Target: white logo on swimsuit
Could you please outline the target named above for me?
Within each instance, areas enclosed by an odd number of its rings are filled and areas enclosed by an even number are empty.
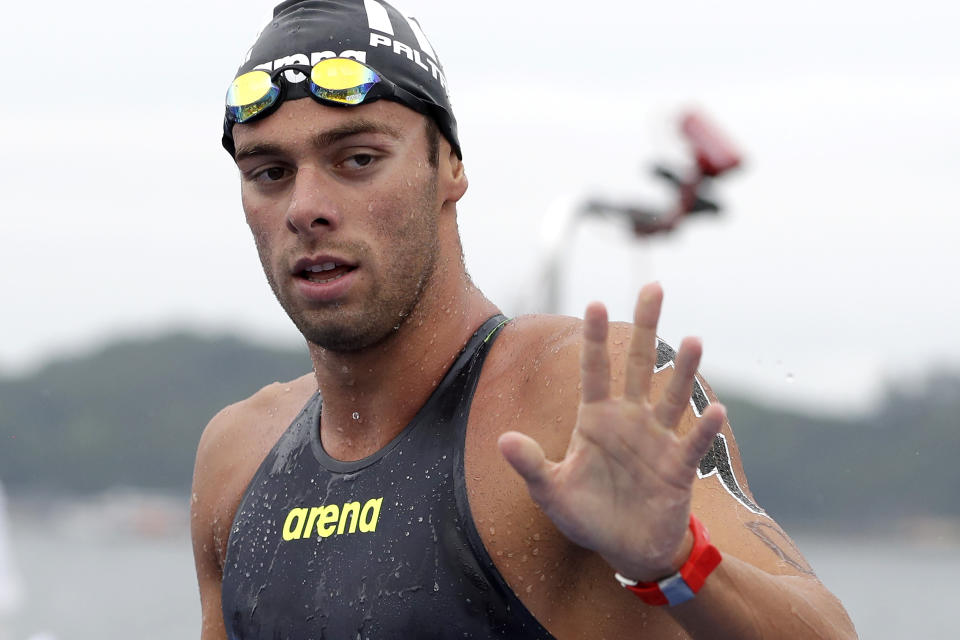
[[[284,523],[282,534],[284,541],[310,538],[314,536],[325,538],[333,535],[352,534],[357,532],[370,533],[376,530],[383,498],[369,499],[362,507],[359,501],[346,503],[341,506],[334,505],[294,508],[289,511]]]

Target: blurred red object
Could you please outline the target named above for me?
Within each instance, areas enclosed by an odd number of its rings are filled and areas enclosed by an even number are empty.
[[[683,116],[681,123],[681,130],[693,148],[697,164],[702,174],[706,176],[715,177],[740,165],[741,157],[733,145],[723,135],[720,131],[701,114],[694,112],[689,112]]]

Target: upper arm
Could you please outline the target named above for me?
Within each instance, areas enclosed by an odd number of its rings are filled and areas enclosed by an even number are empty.
[[[729,422],[725,421],[721,431],[699,465],[693,487],[692,510],[707,527],[712,540],[721,551],[731,554],[771,574],[784,574],[815,578],[812,569],[791,539],[757,502],[749,487],[735,438]],[[538,431],[535,435],[552,459],[560,459],[575,421],[579,399],[578,394],[555,395],[551,390],[575,387],[579,376],[580,333],[578,324],[571,324],[538,352],[545,363],[545,372],[527,383],[524,392],[529,396],[537,395],[532,423],[556,425],[556,429]],[[626,357],[632,334],[632,324],[611,323],[608,344],[610,355],[612,395],[623,393]],[[698,373],[692,390],[689,407],[678,426],[679,435],[686,433],[711,403],[717,403],[717,398],[703,377]],[[666,342],[658,341],[656,365],[651,384],[651,400],[655,402],[667,385],[674,370],[672,362],[676,352]],[[542,376],[549,376],[556,384],[544,386]],[[563,416],[555,421],[549,416]]]
[[[813,571],[795,544],[777,522],[758,504],[749,487],[737,444],[730,423],[727,419],[708,452],[700,461],[693,489],[692,509],[706,525],[715,544],[721,549],[769,573],[814,577]],[[718,402],[716,397],[698,372],[691,400],[691,405],[679,428],[681,433],[689,429],[708,404]]]
[[[713,443],[698,465],[693,487],[692,510],[706,524],[712,539],[718,548],[773,574],[813,575],[809,565],[790,538],[757,502],[750,490],[737,445],[729,421],[725,420],[720,433],[714,439]],[[689,406],[677,427],[678,435],[682,436],[690,430],[709,405],[717,402],[717,397],[698,371],[693,383]],[[656,364],[651,387],[651,401],[655,402],[667,385],[673,373],[674,348],[658,339]],[[629,325],[614,326],[613,331],[622,333],[622,341],[628,339]],[[622,357],[613,357],[622,368]]]
[[[781,527],[758,505],[749,488],[731,427],[727,422],[702,460],[693,481],[692,510],[707,527],[712,542],[729,561],[728,566],[750,569],[737,574],[757,577],[751,584],[789,593],[785,600],[800,597],[842,627],[845,615],[837,599],[817,580],[805,559]],[[521,485],[511,481],[508,492],[503,479],[498,482],[498,497],[515,520],[533,522],[531,530],[543,532],[537,540],[538,558],[543,557],[549,582],[529,584],[526,567],[514,568],[493,558],[511,586],[524,588],[523,602],[539,617],[555,621],[549,628],[565,631],[556,637],[580,637],[589,633],[610,636],[644,627],[658,637],[683,633],[666,611],[637,607],[636,599],[612,579],[613,570],[600,557],[583,551],[561,538],[539,512],[531,507]],[[550,460],[561,460],[578,414],[579,391],[579,335],[575,324],[569,332],[537,349],[522,349],[523,354],[538,354],[524,376],[515,376],[524,414],[517,413],[513,428],[525,431],[539,442]],[[623,393],[626,356],[631,336],[631,325],[612,323],[608,340],[612,396]],[[689,407],[678,426],[678,436],[688,432],[715,397],[699,373]],[[651,401],[656,402],[672,376],[671,352],[662,344],[651,386]],[[513,549],[503,548],[505,557],[526,558],[527,550],[517,544]],[[483,540],[497,555],[504,542],[489,536]],[[580,601],[589,601],[593,613],[589,616],[575,606]],[[477,501],[485,513],[497,513],[496,509]]]
[[[693,489],[692,509],[708,528],[713,542],[720,549],[772,574],[786,574],[813,577],[813,571],[795,544],[777,522],[757,503],[749,489],[734,437],[729,423],[725,422],[722,431],[715,439],[712,448],[702,460]]]
[[[782,527],[757,504],[748,486],[740,456],[729,422],[725,421],[708,454],[702,460],[693,486],[692,510],[707,528],[711,541],[725,557],[734,558],[757,569],[770,579],[769,588],[790,594],[787,598],[803,600],[818,613],[820,626],[831,629],[831,637],[856,637],[853,626],[840,601],[820,581],[798,547]],[[680,430],[697,418],[697,411],[692,406]],[[711,403],[718,401],[701,378],[700,382]]]
[[[222,464],[223,444],[228,428],[226,412],[221,412],[208,424],[200,440],[195,465],[191,498],[191,536],[201,603],[202,625],[201,640],[227,640],[221,609],[221,591],[222,579],[221,552],[223,545],[216,531],[218,506],[223,502],[223,486],[217,481]]]
[[[316,388],[312,376],[308,374],[294,381],[268,385],[249,398],[224,409],[213,418],[205,429],[199,443],[194,472],[191,505],[191,531],[203,620],[202,640],[227,640],[221,606],[223,571],[231,525],[248,486],[266,455]]]

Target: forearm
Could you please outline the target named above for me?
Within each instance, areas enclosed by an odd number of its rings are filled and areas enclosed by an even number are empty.
[[[815,639],[837,639],[857,637],[852,623],[839,601],[813,578],[771,575],[730,555],[725,555],[723,560],[694,599],[667,610],[694,639],[707,638],[714,640],[734,639],[741,640],[768,638]]]

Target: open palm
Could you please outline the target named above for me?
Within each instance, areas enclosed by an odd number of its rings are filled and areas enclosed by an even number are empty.
[[[579,545],[597,552],[620,573],[636,580],[655,580],[673,572],[687,530],[693,481],[700,458],[705,454],[725,420],[723,406],[713,403],[683,436],[675,430],[690,403],[690,396],[702,349],[699,339],[684,339],[675,361],[675,372],[659,399],[652,403],[650,394],[656,357],[656,334],[663,294],[659,284],[650,284],[641,289],[635,310],[634,327],[626,363],[624,396],[611,397],[611,368],[607,346],[608,318],[603,304],[592,303],[585,312],[581,367],[582,395],[577,421],[563,460],[556,462],[547,460],[538,442],[516,431],[503,434],[498,442],[505,458],[524,479],[532,497],[565,536]]]

